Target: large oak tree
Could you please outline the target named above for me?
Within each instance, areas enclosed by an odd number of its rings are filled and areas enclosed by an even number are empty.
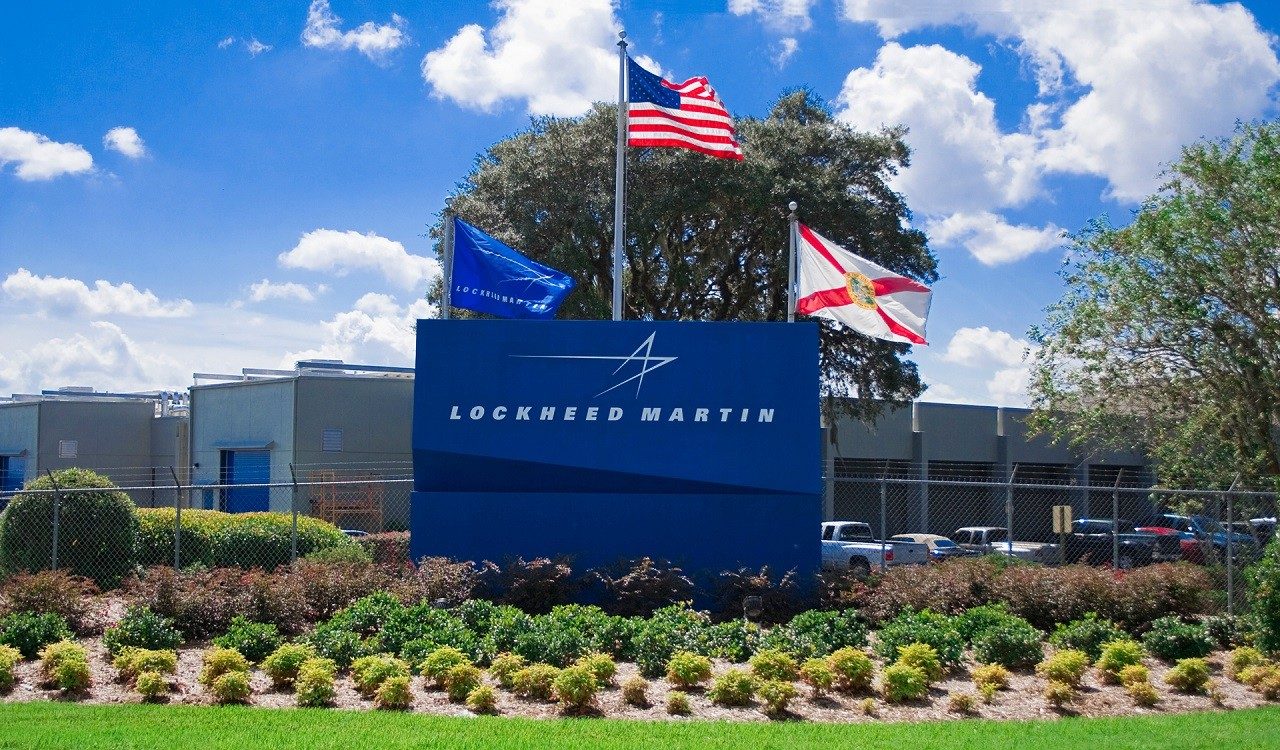
[[[802,220],[842,245],[889,268],[927,283],[936,279],[936,263],[921,232],[910,227],[908,206],[886,183],[909,159],[900,128],[862,134],[834,120],[826,106],[805,91],[783,95],[766,118],[737,118],[736,127],[746,158],[738,163],[679,149],[628,149],[624,299],[626,319],[780,321],[786,318],[787,203],[798,201]],[[536,118],[528,129],[498,143],[483,154],[447,204],[458,215],[541,262],[571,274],[579,285],[561,309],[561,318],[608,319],[611,315],[616,107],[600,103],[581,118]],[[910,346],[873,339],[821,322],[821,367],[828,394],[865,396],[853,407],[863,417],[873,417],[881,407],[873,398],[903,403],[924,390],[914,363],[904,359]]]

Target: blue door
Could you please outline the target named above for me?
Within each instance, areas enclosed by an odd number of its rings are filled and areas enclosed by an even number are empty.
[[[221,475],[223,484],[231,485],[264,484],[270,481],[270,452],[265,450],[223,450],[222,455]],[[265,511],[269,510],[269,487],[230,487],[223,490],[223,501],[224,511],[235,513]]]
[[[25,459],[17,456],[0,456],[0,511],[6,506],[11,493],[21,489],[25,478]]]

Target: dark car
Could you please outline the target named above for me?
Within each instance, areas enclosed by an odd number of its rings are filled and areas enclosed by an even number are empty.
[[[1241,531],[1229,532],[1215,519],[1202,515],[1161,514],[1144,521],[1143,526],[1161,526],[1175,529],[1184,540],[1193,540],[1199,543],[1206,558],[1210,557],[1218,561],[1224,560],[1230,543],[1235,560],[1245,562],[1257,557],[1260,547],[1252,534]]]
[[[1065,552],[1066,561],[1070,563],[1084,563],[1101,566],[1111,566],[1114,551],[1117,568],[1127,569],[1159,562],[1171,562],[1183,558],[1179,538],[1172,535],[1164,536],[1136,531],[1132,522],[1126,520],[1098,519],[1076,519],[1072,525],[1072,534],[1068,537]]]

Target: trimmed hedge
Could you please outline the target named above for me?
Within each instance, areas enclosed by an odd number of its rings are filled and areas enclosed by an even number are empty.
[[[285,513],[260,512],[235,514],[206,510],[184,510],[182,514],[181,551],[183,567],[198,564],[208,567],[260,567],[268,571],[291,560],[292,515]],[[137,559],[144,565],[171,565],[174,557],[175,510],[170,508],[137,509],[139,524]],[[319,550],[348,547],[358,549],[358,544],[333,525],[315,518],[300,515],[297,519],[297,555],[302,557]]]

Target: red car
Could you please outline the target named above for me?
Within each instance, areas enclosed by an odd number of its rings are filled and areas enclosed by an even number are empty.
[[[1201,564],[1205,562],[1203,550],[1199,542],[1193,539],[1182,538],[1179,542],[1183,560],[1194,563]],[[1153,526],[1145,526],[1143,527],[1135,527],[1135,531],[1154,534],[1161,536],[1182,536],[1178,530],[1169,527]]]

